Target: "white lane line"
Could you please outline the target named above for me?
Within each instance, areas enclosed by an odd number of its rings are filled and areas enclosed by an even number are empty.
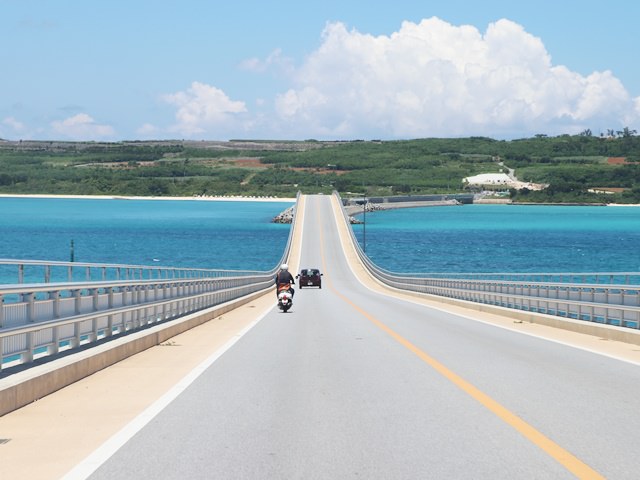
[[[629,359],[623,356],[605,352],[577,344],[578,343],[553,338],[547,335],[523,331],[515,327],[499,324],[463,313],[452,311],[443,306],[427,305],[417,300],[404,297],[399,297],[387,292],[381,292],[370,287],[360,280],[353,269],[351,270],[363,286],[373,292],[398,300],[403,301],[426,308],[429,308],[446,313],[450,315],[481,323],[493,327],[528,336],[572,348],[633,365],[640,366],[640,362]],[[405,292],[399,291],[400,295]]]
[[[386,296],[393,299],[403,301],[427,308],[429,308],[462,318],[505,330],[543,340],[608,358],[636,366],[640,366],[640,362],[629,359],[623,356],[605,352],[577,344],[578,343],[563,340],[559,340],[546,335],[530,332],[525,332],[517,328],[499,324],[486,320],[462,313],[452,311],[443,306],[427,305],[417,300],[406,297],[406,293],[399,289],[396,289],[402,297],[397,296],[383,289],[392,287],[382,286],[382,291],[378,289],[374,289],[363,280],[359,276],[346,253],[346,245],[349,244],[351,249],[356,250],[351,238],[345,239],[340,228],[339,220],[334,208],[334,217],[337,227],[338,235],[344,251],[347,265],[358,282],[363,286],[372,292]],[[366,269],[363,265],[361,268]]]
[[[258,318],[238,333],[213,354],[190,372],[167,392],[103,444],[61,479],[66,480],[85,480],[92,474],[118,450],[124,445],[138,432],[184,391],[205,371],[239,340],[268,314],[271,309],[270,307]]]

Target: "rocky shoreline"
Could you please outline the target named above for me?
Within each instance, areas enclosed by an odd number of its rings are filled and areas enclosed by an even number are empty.
[[[273,218],[272,223],[287,224],[292,224],[295,213],[295,205],[288,208]]]

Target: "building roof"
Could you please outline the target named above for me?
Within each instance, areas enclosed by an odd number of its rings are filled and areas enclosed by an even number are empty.
[[[489,174],[481,174],[469,177],[463,179],[464,182],[470,185],[507,185],[511,180],[507,174],[501,173],[493,173]]]

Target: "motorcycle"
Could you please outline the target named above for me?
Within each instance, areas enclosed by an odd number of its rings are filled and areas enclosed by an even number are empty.
[[[289,285],[283,285],[278,287],[278,306],[283,312],[287,312],[291,308],[292,304],[292,293]]]

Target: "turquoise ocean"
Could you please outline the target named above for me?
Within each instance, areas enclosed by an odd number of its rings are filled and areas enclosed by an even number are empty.
[[[272,218],[294,204],[290,202],[96,199],[34,198],[0,198],[0,258],[70,261],[72,243],[75,262],[166,266],[190,268],[270,270],[276,266],[282,255],[288,238],[290,226],[272,223]]]
[[[515,273],[534,272],[640,272],[640,207],[599,206],[503,205],[478,205],[414,208],[371,212],[357,216],[360,220],[365,219],[365,225],[354,225],[354,231],[359,242],[373,262],[385,269],[397,272]]]
[[[289,235],[290,226],[271,223],[272,218],[293,204],[289,202],[256,202],[168,200],[0,198],[0,258],[69,261],[71,240],[74,246],[74,259],[78,262],[168,266],[194,268],[268,270],[277,265]],[[370,258],[381,267],[395,272],[557,272],[640,271],[640,207],[465,205],[465,206],[413,208],[366,213],[366,225],[353,225],[356,236]]]

